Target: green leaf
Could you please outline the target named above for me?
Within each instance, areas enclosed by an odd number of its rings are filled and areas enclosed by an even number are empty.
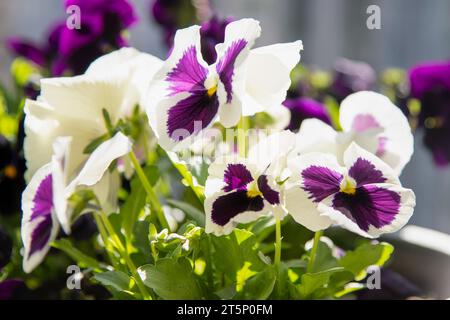
[[[183,211],[187,216],[193,220],[200,226],[204,227],[205,223],[205,214],[201,211],[195,207],[185,202],[180,201],[172,199],[167,199],[167,203],[174,207]]]
[[[134,285],[134,281],[128,275],[123,272],[119,271],[106,271],[106,272],[95,274],[94,278],[104,286],[111,287],[115,290],[120,291],[125,291],[130,289]]]
[[[256,247],[256,238],[251,232],[239,229],[235,229],[230,235],[219,237],[212,236],[211,238],[214,249],[213,258],[214,263],[217,270],[223,273],[229,283],[227,284],[237,283],[237,276],[239,271],[243,268],[246,263],[250,263],[249,269],[255,271],[261,271],[265,265],[259,257]]]
[[[162,298],[168,300],[190,300],[201,299],[203,295],[201,288],[193,271],[189,263],[186,259],[181,259],[177,260],[169,258],[162,258],[157,261],[155,265],[144,265],[139,268],[139,273],[144,275],[144,284],[151,288]]]
[[[86,255],[74,247],[68,239],[61,239],[53,242],[52,246],[64,252],[76,262],[80,267],[85,268],[92,268],[96,270],[101,270],[102,268],[101,264],[95,259]]]
[[[312,268],[312,272],[314,273],[330,269],[338,266],[337,259],[332,255],[332,251],[328,244],[327,244],[321,240],[318,244],[317,252],[316,253],[316,257]]]
[[[120,215],[122,218],[122,226],[124,230],[126,238],[131,238],[132,236],[134,225],[138,219],[139,214],[144,207],[146,203],[146,197],[147,197],[145,189],[144,189],[138,176],[136,175],[131,182],[131,191],[124,204],[120,210]],[[155,185],[159,178],[159,172],[157,166],[148,166],[144,168],[144,172],[149,180],[151,185]]]
[[[108,134],[104,134],[100,136],[91,141],[83,150],[83,153],[86,154],[91,154],[96,148],[109,139],[109,135]]]
[[[346,270],[341,267],[337,267],[315,273],[306,273],[301,276],[301,283],[297,286],[300,296],[304,299],[308,299],[313,298],[317,295],[320,295],[320,289],[324,289],[327,285],[331,276],[336,273],[341,272]]]
[[[338,102],[332,97],[328,95],[325,99],[325,104],[329,117],[330,115],[331,122],[333,126],[336,130],[342,130],[339,119],[339,115],[340,111]]]
[[[366,270],[369,266],[374,265],[381,267],[390,257],[394,249],[392,245],[382,242],[384,243],[372,244],[368,243],[361,245],[354,250],[347,252],[345,256],[340,259],[339,265],[350,271],[354,276],[356,280],[360,280],[366,277]]]
[[[267,299],[271,294],[274,288],[276,280],[276,273],[275,269],[271,266],[267,266],[263,271],[258,273],[254,276],[247,280],[243,288],[236,297],[238,299],[243,299],[262,300]]]

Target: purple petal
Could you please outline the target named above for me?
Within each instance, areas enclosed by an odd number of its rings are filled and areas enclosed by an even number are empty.
[[[42,250],[48,244],[53,228],[53,223],[51,214],[46,215],[40,217],[44,218],[37,224],[32,232],[31,237],[31,241],[30,250],[28,255],[28,259],[35,253]]]
[[[186,138],[183,131],[177,134],[178,130],[188,131],[190,135],[198,133],[202,129],[206,128],[212,121],[215,117],[217,113],[219,105],[219,102],[216,94],[210,97],[205,90],[203,91],[199,91],[180,101],[174,106],[169,109],[167,123],[167,132],[173,141],[180,141]]]
[[[227,192],[235,190],[246,190],[247,185],[254,180],[251,174],[247,168],[242,164],[229,164],[226,169],[224,175],[224,181],[227,185],[222,189]]]
[[[201,47],[202,55],[205,60],[208,64],[213,64],[217,59],[217,54],[215,48],[216,45],[224,42],[226,26],[234,20],[231,18],[221,19],[214,15],[210,20],[202,24],[200,32],[201,34]]]
[[[386,179],[381,171],[376,169],[376,168],[371,162],[367,160],[359,157],[349,170],[349,174],[356,182],[358,187],[368,184],[377,183],[385,183]]]
[[[219,197],[213,202],[211,217],[213,222],[221,226],[225,226],[230,220],[238,215],[247,211],[255,211],[253,212],[261,211],[264,207],[264,203],[262,197],[248,198],[246,190],[242,190],[234,192]]]
[[[219,77],[225,88],[225,91],[227,95],[227,103],[230,103],[232,100],[232,92],[233,94],[232,84],[234,73],[234,65],[238,56],[247,45],[247,41],[243,39],[235,40],[226,51],[223,57],[219,61],[216,67]]]
[[[0,282],[0,300],[10,300],[16,298],[17,293],[22,290],[26,290],[27,288],[25,284],[22,280],[16,279],[10,279]]]
[[[33,207],[31,216],[30,221],[42,216],[50,215],[53,204],[53,199],[52,176],[48,174],[40,183],[38,189],[37,187],[36,193],[33,199],[34,206]]]
[[[303,189],[309,193],[311,199],[315,202],[319,202],[333,194],[339,192],[340,188],[340,183],[343,178],[342,174],[328,168],[319,166],[310,166],[302,171],[301,175],[303,179]]]
[[[268,185],[268,180],[266,175],[261,175],[258,179],[258,187],[261,192],[263,195],[265,200],[267,200],[270,204],[274,205],[280,203],[279,193],[271,188],[269,184]]]
[[[71,55],[77,50],[87,45],[95,42],[101,35],[103,31],[104,26],[103,17],[99,14],[95,14],[83,13],[81,24],[81,29],[70,29],[66,27],[61,31],[60,36],[59,48],[60,52],[64,55]]]
[[[376,186],[369,185],[362,187],[356,189],[356,193],[352,195],[340,192],[333,198],[333,208],[341,212],[354,222],[363,230],[367,232],[370,226],[377,228],[381,228],[391,223],[399,212],[401,198],[399,194],[393,191]]]
[[[168,73],[166,80],[170,83],[169,90],[171,95],[183,92],[187,92],[192,93],[205,90],[204,85],[207,76],[208,70],[199,63],[195,46],[191,46],[186,50],[174,69]]]
[[[418,99],[423,99],[426,94],[430,92],[436,92],[442,89],[446,91],[450,90],[450,62],[431,62],[429,63],[425,63],[414,66],[413,68],[409,70],[409,80],[411,88],[411,96]]]
[[[11,38],[7,40],[7,46],[14,54],[25,58],[31,61],[40,66],[44,65],[46,61],[45,52],[40,48],[36,45],[18,38]]]
[[[325,105],[313,99],[301,97],[302,98],[288,99],[282,104],[287,108],[288,108],[291,114],[291,119],[289,124],[286,129],[293,131],[297,131],[300,127],[303,120],[311,118],[315,118],[321,120],[327,124],[331,124],[330,118],[327,113]]]

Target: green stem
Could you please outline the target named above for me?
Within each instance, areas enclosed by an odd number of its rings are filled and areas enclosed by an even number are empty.
[[[171,231],[168,223],[165,216],[161,205],[154,190],[141,167],[133,151],[132,150],[129,154],[130,159],[143,186],[146,192],[151,205],[153,210],[155,211],[159,221],[161,223],[162,227],[168,229],[169,233]]]
[[[248,128],[248,119],[244,117],[241,117],[237,127],[237,141],[239,156],[243,158],[245,158],[247,153],[246,139],[247,137],[246,133]]]
[[[99,215],[104,225],[120,254],[125,261],[142,295],[145,300],[152,300],[151,296],[147,290],[140,276],[137,272],[137,269],[130,257],[126,249],[122,243],[114,228],[107,217],[103,211],[99,211]]]
[[[115,269],[118,270],[120,269],[118,263],[114,257],[112,253],[112,250],[111,245],[109,241],[108,234],[103,223],[101,219],[97,213],[96,213],[94,214],[93,215],[95,220],[101,237],[105,247],[108,256]]]
[[[317,231],[316,233],[315,231],[313,246],[310,253],[310,258],[307,267],[307,273],[308,273],[312,272],[314,265],[318,247],[319,242],[321,237],[323,233],[323,231]]]
[[[274,265],[277,270],[279,270],[280,266],[281,258],[281,240],[282,242],[281,235],[281,221],[277,216],[276,218],[276,226],[275,224],[276,230],[276,237],[275,248]]]

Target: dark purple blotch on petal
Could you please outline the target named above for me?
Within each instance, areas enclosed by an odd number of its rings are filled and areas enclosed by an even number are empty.
[[[357,182],[357,187],[362,186],[367,184],[378,183],[385,183],[386,179],[381,171],[376,169],[374,165],[368,160],[362,158],[358,158],[349,170],[349,176],[353,178]]]
[[[391,190],[376,186],[368,185],[356,189],[356,193],[352,195],[346,193],[340,192],[336,194],[333,200],[333,208],[339,211],[357,224],[359,228],[367,232],[370,226],[373,226],[378,229],[391,223],[399,212],[401,198],[399,194]]]
[[[228,164],[227,168],[224,173],[224,181],[227,185],[222,189],[227,192],[235,190],[246,190],[247,185],[254,180],[249,170],[242,164]]]
[[[224,55],[219,61],[216,67],[216,70],[219,75],[219,77],[224,86],[227,97],[227,103],[231,102],[233,97],[232,94],[233,91],[232,84],[234,73],[234,69],[236,60],[240,53],[246,48],[247,42],[245,39],[240,39],[234,41],[226,50]]]
[[[206,128],[213,120],[217,114],[219,105],[219,102],[216,94],[209,96],[206,90],[197,92],[186,98],[180,101],[174,106],[169,109],[167,123],[167,133],[173,141],[180,141],[187,138],[185,130],[189,133],[189,136],[197,133],[202,129]]]
[[[206,68],[199,63],[195,46],[190,46],[184,53],[173,70],[167,74],[166,80],[170,83],[169,90],[171,95],[183,92],[187,92],[192,93],[205,90],[204,83],[206,79],[208,72],[207,68]]]
[[[29,255],[30,256],[37,251],[42,250],[48,242],[52,231],[53,225],[52,217],[53,201],[52,179],[52,175],[47,175],[41,182],[33,199],[33,204],[32,213],[30,219],[30,223],[36,223],[31,233],[31,241]]]
[[[247,196],[247,190],[240,190],[235,192],[229,193],[219,197],[213,202],[211,217],[213,222],[221,226],[225,226],[230,220],[238,215],[247,211],[251,211],[256,212],[263,210],[264,206],[263,198],[259,196],[251,198]]]
[[[303,179],[303,189],[310,194],[310,198],[315,202],[319,202],[340,190],[340,184],[343,178],[342,174],[328,168],[314,165],[307,168],[302,171],[301,175]]]
[[[258,179],[258,188],[261,192],[263,195],[265,200],[267,200],[270,204],[274,205],[280,203],[279,193],[275,190],[272,189],[268,182],[268,180],[267,175],[261,175]]]

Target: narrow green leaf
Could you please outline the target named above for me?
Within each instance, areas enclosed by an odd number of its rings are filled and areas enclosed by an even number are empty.
[[[103,285],[108,287],[112,287],[114,289],[118,291],[124,291],[130,289],[134,283],[134,282],[128,275],[123,272],[119,271],[108,271],[100,273],[94,275],[94,278]]]
[[[85,268],[92,268],[97,270],[101,270],[102,268],[101,264],[95,259],[81,252],[80,250],[76,249],[68,239],[62,239],[53,241],[52,246],[64,252],[76,262],[80,267]]]

